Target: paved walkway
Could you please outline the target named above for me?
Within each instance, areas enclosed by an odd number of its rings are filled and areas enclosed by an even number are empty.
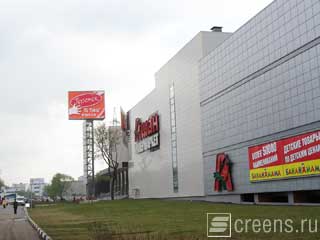
[[[2,205],[0,208],[0,240],[39,240],[37,233],[32,227],[27,220],[25,214],[23,207],[19,206],[18,210],[17,215],[14,215],[13,207],[9,205],[7,208],[3,209]]]

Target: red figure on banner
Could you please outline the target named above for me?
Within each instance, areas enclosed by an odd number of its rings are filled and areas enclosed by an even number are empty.
[[[233,187],[231,173],[231,163],[226,153],[218,153],[216,157],[216,171],[214,174],[215,181],[214,184],[214,190],[217,191],[225,190],[229,191],[233,191]]]

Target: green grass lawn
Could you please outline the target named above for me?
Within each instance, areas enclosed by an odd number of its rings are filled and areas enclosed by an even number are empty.
[[[91,204],[60,204],[49,206],[39,206],[29,211],[31,216],[54,240],[89,239],[93,239],[92,232],[104,231],[105,228],[111,228],[117,232],[128,233],[132,236],[137,233],[142,232],[161,233],[161,236],[170,236],[166,239],[195,239],[194,236],[198,237],[206,240],[207,222],[206,213],[231,213],[233,222],[236,218],[247,219],[283,219],[290,218],[295,222],[293,226],[300,229],[300,220],[306,218],[317,219],[319,216],[318,233],[307,233],[307,225],[305,225],[305,233],[253,233],[251,230],[247,233],[237,233],[233,230],[231,239],[279,239],[283,240],[302,239],[320,239],[320,207],[310,206],[265,206],[249,205],[217,204],[201,202],[177,201],[145,200],[121,200],[117,201],[108,201]],[[314,226],[314,220],[311,225]]]

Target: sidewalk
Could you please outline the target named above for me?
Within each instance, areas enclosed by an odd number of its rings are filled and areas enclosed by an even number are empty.
[[[10,204],[7,208],[3,209],[1,205],[0,212],[0,240],[39,240],[38,234],[37,233],[32,227],[27,220],[25,214],[23,207],[19,206],[18,210],[17,215],[14,215],[13,207]]]

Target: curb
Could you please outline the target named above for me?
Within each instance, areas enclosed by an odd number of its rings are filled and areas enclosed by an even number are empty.
[[[26,216],[32,227],[35,229],[42,240],[51,240],[53,239],[37,225],[32,219],[29,215],[28,212],[27,208],[25,206],[24,210],[25,209]]]

